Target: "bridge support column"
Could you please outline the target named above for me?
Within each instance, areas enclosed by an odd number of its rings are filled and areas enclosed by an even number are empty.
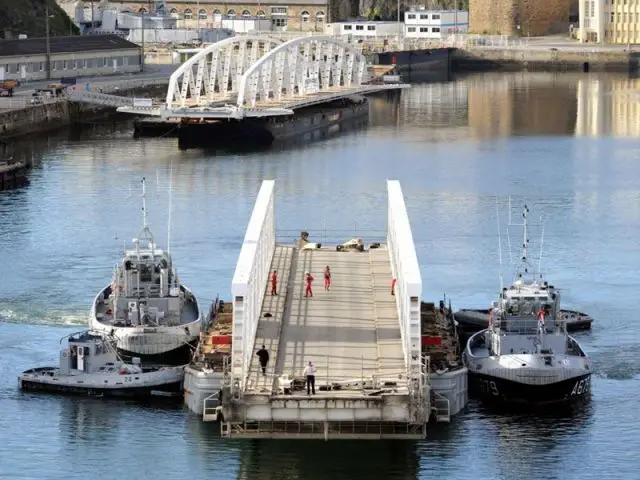
[[[233,309],[231,373],[233,383],[239,383],[240,388],[244,389],[250,366],[254,340],[259,319],[270,267],[275,247],[275,225],[274,180],[263,181],[257,197],[247,229],[232,282]]]
[[[405,362],[412,387],[422,386],[421,375],[422,368],[420,316],[422,284],[420,271],[407,212],[402,191],[399,182],[390,179],[387,183],[388,193],[388,224],[387,239],[393,276],[395,280],[395,294],[402,337]]]

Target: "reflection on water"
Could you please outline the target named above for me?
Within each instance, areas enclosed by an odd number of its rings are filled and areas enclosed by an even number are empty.
[[[639,136],[640,134],[640,79],[620,76],[520,72],[516,73],[487,73],[458,78],[455,82],[420,85],[404,91],[380,94],[372,98],[372,125],[379,126],[412,127],[411,135],[418,135],[414,128],[422,129],[417,139],[433,141],[462,140],[484,140],[503,137],[538,135]]]
[[[599,137],[603,136],[636,137],[640,136],[640,78],[598,77],[589,77],[578,80],[577,89],[577,109],[576,135]]]

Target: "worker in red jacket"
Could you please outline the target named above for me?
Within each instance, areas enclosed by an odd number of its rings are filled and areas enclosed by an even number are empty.
[[[272,273],[271,278],[271,295],[277,295],[277,273],[275,269]]]
[[[311,298],[313,296],[312,289],[312,283],[314,279],[314,278],[308,271],[306,272],[305,273],[305,279],[306,283],[305,296],[306,297],[310,296]]]
[[[324,284],[325,290],[329,290],[331,283],[331,273],[329,265],[328,267],[327,265],[324,274]]]

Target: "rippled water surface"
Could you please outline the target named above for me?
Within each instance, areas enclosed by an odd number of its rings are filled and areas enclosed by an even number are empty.
[[[369,127],[305,145],[244,154],[178,150],[175,139],[132,140],[130,125],[88,125],[83,131],[59,134],[25,146],[37,163],[27,187],[0,195],[0,477],[16,479],[236,478],[293,479],[359,478],[562,479],[638,478],[640,402],[640,342],[636,325],[640,262],[637,245],[640,234],[640,105],[635,97],[640,81],[630,78],[541,74],[495,74],[466,77],[447,83],[419,85],[399,95],[383,95],[372,99]],[[502,416],[486,412],[474,404],[449,426],[430,429],[425,442],[354,442],[222,441],[215,426],[204,424],[178,406],[124,403],[19,393],[16,378],[23,369],[57,362],[59,338],[83,327],[94,292],[108,282],[124,241],[135,237],[140,225],[139,181],[143,175],[148,179],[150,222],[160,242],[166,244],[170,183],[172,187],[171,249],[181,278],[205,304],[218,295],[228,299],[232,274],[255,195],[263,179],[276,178],[278,236],[290,241],[303,229],[325,242],[348,240],[356,233],[367,241],[382,238],[386,224],[386,178],[401,180],[423,274],[423,298],[437,300],[445,291],[457,307],[487,306],[500,288],[495,195],[499,200],[504,231],[509,195],[515,207],[528,202],[533,220],[545,215],[545,230],[542,269],[563,292],[563,305],[589,312],[596,318],[593,330],[578,337],[597,365],[591,405],[573,416]],[[508,244],[503,241],[504,276],[510,276]],[[537,255],[540,229],[534,226],[531,239]]]

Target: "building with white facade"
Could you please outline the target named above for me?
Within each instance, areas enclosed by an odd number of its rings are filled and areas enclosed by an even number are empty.
[[[582,42],[625,44],[635,44],[640,43],[640,2],[628,0],[579,0],[579,19],[578,38]]]
[[[325,32],[330,35],[350,35],[362,37],[371,37],[397,35],[401,34],[403,30],[403,23],[384,21],[352,21],[350,22],[334,22],[326,25]]]
[[[405,11],[404,18],[405,20],[404,33],[406,37],[440,39],[445,38],[451,34],[468,32],[469,22],[468,12],[460,10],[427,10],[424,8],[416,8]]]

